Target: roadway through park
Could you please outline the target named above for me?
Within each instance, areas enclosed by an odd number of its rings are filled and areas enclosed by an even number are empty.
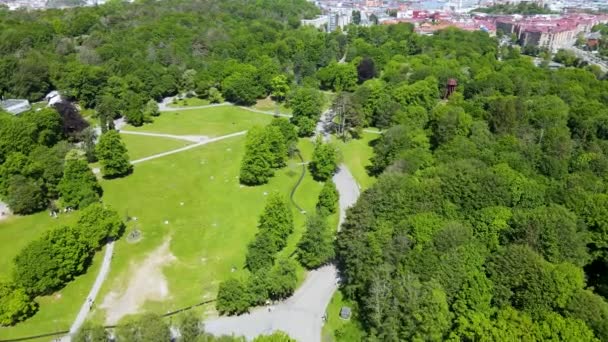
[[[255,308],[249,313],[238,316],[222,317],[205,321],[205,331],[215,335],[229,335],[244,336],[249,340],[253,340],[258,335],[271,333],[280,329],[299,342],[320,342],[326,309],[333,295],[338,288],[339,278],[335,265],[330,264],[309,272],[304,282],[291,297],[274,305]],[[337,229],[339,230],[345,218],[347,209],[355,204],[360,194],[360,190],[356,181],[346,166],[341,164],[337,173],[333,176],[333,180],[339,193],[339,223]],[[326,142],[331,138],[329,133],[331,126],[329,111],[325,111],[321,116],[316,128],[316,136],[322,136]]]
[[[280,330],[286,332],[290,337],[302,342],[317,342],[321,341],[322,328],[324,323],[323,318],[329,303],[338,286],[339,279],[336,267],[332,264],[309,272],[304,282],[291,297],[275,305],[256,308],[249,313],[238,316],[221,317],[205,321],[205,331],[215,335],[241,335],[250,340],[261,334],[270,334],[274,331]],[[354,178],[345,165],[341,165],[338,171],[333,178],[340,195],[339,229],[345,217],[346,210],[355,203],[360,193],[359,188]]]

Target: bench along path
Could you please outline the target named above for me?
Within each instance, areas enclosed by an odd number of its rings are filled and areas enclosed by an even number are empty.
[[[215,335],[232,334],[245,336],[249,341],[261,334],[268,334],[278,330],[282,330],[298,341],[307,342],[321,342],[321,334],[325,312],[330,300],[337,288],[339,278],[335,265],[327,265],[309,273],[302,286],[296,290],[293,296],[271,307],[262,307],[254,309],[248,314],[237,316],[216,318],[205,321],[205,330]],[[345,166],[341,165],[339,171],[333,178],[340,195],[340,226],[345,216],[346,210],[355,203],[360,193],[359,188],[353,176]]]

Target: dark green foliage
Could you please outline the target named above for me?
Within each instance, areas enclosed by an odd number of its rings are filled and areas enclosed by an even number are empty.
[[[76,151],[71,151],[66,157],[63,177],[58,185],[58,189],[64,206],[74,208],[84,208],[89,205],[98,201],[102,191],[93,172],[88,166],[86,162]]]
[[[87,243],[91,249],[97,249],[103,245],[108,240],[112,240],[117,239],[124,230],[125,226],[116,211],[104,207],[104,205],[100,203],[95,203],[82,210],[77,222],[77,227],[82,233]]]
[[[608,325],[605,323],[608,322],[608,304],[605,299],[589,290],[584,290],[578,289],[572,296],[566,307],[566,317],[571,317],[585,322],[595,333],[595,334],[600,340],[605,341],[608,337]]]
[[[33,213],[44,209],[47,204],[41,184],[30,178],[27,178],[20,175],[16,175],[9,178],[6,199],[8,205],[14,213],[24,215]]]
[[[250,306],[250,298],[247,286],[242,280],[232,278],[220,283],[216,303],[216,308],[220,313],[233,314],[238,314],[247,312]]]
[[[293,232],[293,215],[289,206],[283,197],[276,193],[272,193],[268,199],[264,211],[260,217],[258,224],[258,232],[253,242],[249,245],[246,260],[247,267],[253,272],[271,267],[274,261],[274,257],[276,253],[285,247],[288,236]]]
[[[339,157],[337,148],[332,143],[323,143],[319,138],[315,145],[311,162],[310,161],[309,168],[311,173],[315,180],[321,181],[325,181],[331,178],[338,168]]]
[[[244,72],[238,72],[231,75],[224,79],[222,83],[222,93],[227,101],[242,105],[250,105],[254,104],[257,98],[264,95],[263,89],[261,89],[256,81],[255,76],[256,70],[252,67],[253,70],[248,70]]]
[[[296,340],[291,338],[285,333],[281,331],[277,331],[273,333],[268,335],[261,335],[257,337],[252,341],[254,342],[295,342]]]
[[[168,324],[159,316],[155,314],[143,314],[143,315],[130,319],[126,322],[119,324],[116,329],[116,337],[117,341],[142,342],[165,342],[171,340],[171,334]]]
[[[279,259],[274,267],[270,270],[269,277],[269,287],[268,292],[271,299],[276,300],[284,299],[290,296],[295,291],[297,283],[297,262],[292,259]]]
[[[16,283],[25,289],[27,293],[34,296],[44,294],[49,294],[58,289],[78,275],[84,272],[92,254],[83,234],[78,228],[65,227],[52,230],[28,245],[15,257],[14,279]]]
[[[330,261],[334,256],[334,248],[333,244],[334,240],[334,230],[328,226],[325,216],[312,214],[312,215],[307,216],[306,229],[299,242],[297,251],[299,260],[304,267],[311,269],[316,268]]]
[[[8,283],[0,283],[0,326],[8,326],[24,320],[34,314],[37,309],[37,303],[27,294],[23,288],[16,287],[14,284]]]
[[[325,183],[319,195],[317,202],[316,208],[318,213],[323,216],[326,216],[330,214],[335,213],[338,207],[339,195],[336,186],[332,180],[328,179]]]
[[[76,342],[107,342],[109,339],[109,334],[107,330],[103,326],[95,324],[89,324],[84,325],[77,331],[72,340]]]
[[[102,134],[96,147],[95,153],[100,162],[103,175],[107,178],[112,178],[124,176],[128,174],[132,171],[132,166],[129,161],[129,158],[126,146],[122,141],[118,132],[114,130],[109,130]]]

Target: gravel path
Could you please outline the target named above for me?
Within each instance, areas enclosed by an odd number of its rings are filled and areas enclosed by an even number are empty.
[[[226,139],[238,136],[245,135],[247,131],[242,131],[230,134],[213,138],[208,139],[204,141],[177,149],[157,154],[147,157],[131,161],[131,164],[137,164],[146,161],[154,159],[181,152],[198,147],[204,145]]]
[[[261,334],[267,334],[277,330],[282,330],[298,341],[305,342],[321,342],[321,332],[323,324],[322,318],[338,284],[338,274],[334,265],[327,265],[309,273],[302,286],[297,290],[293,296],[272,307],[263,307],[254,309],[248,314],[230,317],[221,317],[205,321],[205,330],[215,335],[233,334],[245,336],[249,341]],[[355,203],[359,195],[359,187],[345,165],[341,165],[339,170],[333,178],[340,194],[340,224],[344,219],[346,210]]]
[[[112,241],[106,245],[106,249],[100,270],[91,289],[76,318],[69,331],[69,335],[65,336],[60,340],[63,342],[70,342],[72,337],[80,328],[84,322],[88,313],[89,313],[99,291],[109,272],[114,248],[114,242]]]
[[[144,136],[148,136],[166,138],[170,138],[174,139],[183,140],[196,143],[202,142],[210,138],[209,137],[200,135],[176,135],[159,133],[145,132],[141,132],[124,130],[120,130],[119,133],[122,134],[139,135]]]

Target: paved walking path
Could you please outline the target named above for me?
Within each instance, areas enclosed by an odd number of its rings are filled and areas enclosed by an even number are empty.
[[[198,147],[204,145],[226,139],[238,136],[245,135],[247,130],[239,132],[217,137],[208,139],[204,141],[173,150],[168,151],[166,152],[160,153],[147,157],[131,161],[131,164],[136,164],[154,159],[181,152]]]
[[[84,322],[88,313],[89,313],[99,291],[109,272],[114,248],[114,240],[106,245],[106,249],[100,270],[91,289],[76,318],[69,331],[69,335],[65,336],[60,340],[63,342],[70,342],[72,337],[80,328]]]
[[[146,132],[131,131],[125,130],[120,130],[119,133],[122,134],[139,135],[144,136],[148,136],[165,138],[169,138],[188,141],[197,143],[210,139],[206,136],[198,135],[176,135],[160,133]]]
[[[205,330],[215,335],[244,335],[249,341],[261,334],[269,334],[280,329],[299,342],[320,342],[323,324],[323,319],[328,305],[338,285],[338,274],[335,265],[327,265],[309,273],[303,284],[290,298],[274,306],[256,308],[249,313],[240,316],[222,317],[205,321]],[[359,188],[353,177],[345,166],[341,165],[339,171],[333,178],[340,194],[340,225],[344,219],[346,210],[355,203],[359,195]]]

